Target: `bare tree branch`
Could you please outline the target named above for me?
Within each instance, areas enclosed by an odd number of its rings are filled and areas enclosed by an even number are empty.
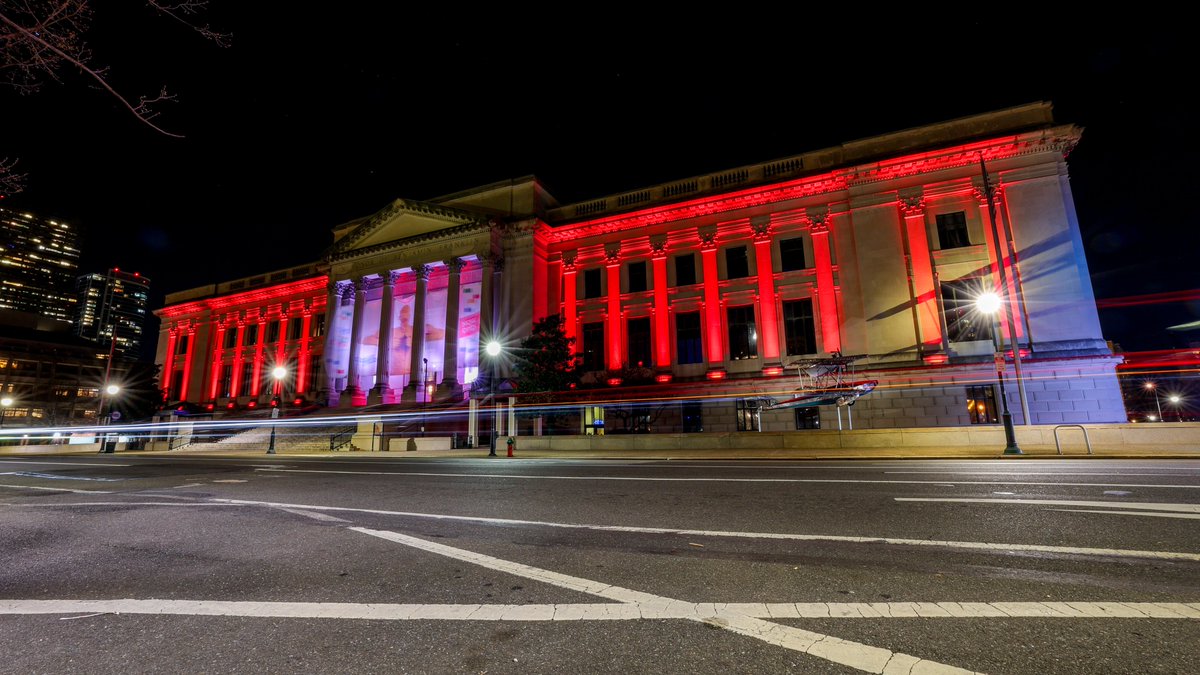
[[[0,199],[23,191],[26,177],[26,174],[20,173],[15,173],[14,170],[18,160],[9,160],[7,157],[0,160]]]
[[[201,25],[190,20],[190,17],[194,17],[207,9],[207,0],[177,0],[173,2],[168,2],[164,0],[147,0],[148,4],[160,13],[194,30],[205,38],[224,48],[231,46],[231,34],[215,32],[208,24]]]

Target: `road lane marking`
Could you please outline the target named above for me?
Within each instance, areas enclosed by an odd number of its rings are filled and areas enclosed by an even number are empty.
[[[1136,509],[1148,511],[1162,511],[1186,513],[1200,513],[1200,504],[1181,504],[1137,502],[1084,501],[1068,500],[1030,499],[958,498],[935,498],[895,497],[894,501],[909,502],[975,503],[997,504],[1035,505],[1089,507],[1112,509]]]
[[[210,482],[217,483],[245,483],[249,481],[242,479],[217,479]]]
[[[329,522],[346,523],[350,521],[323,513],[309,510],[286,508],[279,508],[278,510],[324,522]]]
[[[698,621],[799,652],[872,673],[886,673],[893,662],[907,666],[910,670],[918,665],[931,666],[945,673],[967,673],[971,672],[943,664],[892,651],[797,628],[774,623],[725,609],[703,617],[696,614],[683,618]],[[690,606],[694,612],[695,604],[591,580],[550,571],[394,532],[357,527],[348,529],[453,559],[560,587],[634,605],[640,614],[644,606],[659,611],[682,610]]]
[[[203,502],[182,503],[130,502],[84,502],[49,504],[4,504],[0,505],[27,508],[80,507],[105,505],[126,506],[184,506],[193,507],[216,506],[259,506],[405,517],[476,523],[486,525],[515,525],[610,532],[746,539],[764,539],[946,548],[997,553],[1031,552],[1057,554],[1187,561],[1200,562],[1200,553],[1097,548],[1044,545],[882,537],[785,533],[724,531],[582,524],[398,511],[360,508],[227,499],[213,499]]]
[[[1135,473],[1095,471],[1091,472],[1043,472],[1007,471],[1003,472],[993,471],[946,471],[884,471],[883,474],[910,475],[963,475],[1004,476],[1008,475],[1029,476],[1118,476],[1123,477],[1146,476],[1168,476],[1184,478],[1193,477],[1177,473]],[[1178,471],[1188,471],[1200,475],[1200,471],[1193,469],[1178,469]]]
[[[88,494],[111,494],[110,491],[76,489],[20,485],[0,484],[0,487],[4,487],[18,489],[23,489],[49,491]]]
[[[1092,513],[1112,515],[1146,516],[1155,517],[1185,519],[1200,519],[1200,514],[1176,513],[1152,512],[1122,511],[1091,509],[1048,509],[1052,511],[1063,512]]]
[[[0,599],[0,615],[68,614],[91,611],[90,615],[115,614],[199,615],[274,618],[312,618],[390,620],[501,621],[566,621],[713,618],[727,611],[761,619],[954,618],[1125,618],[1183,620],[1200,620],[1200,603],[1100,602],[1008,602],[808,603],[696,603],[674,602],[666,606],[634,603],[568,603],[516,605],[500,604],[435,604],[268,602],[247,601],[134,599],[98,600],[67,599],[45,600]]]
[[[8,475],[20,477],[39,478],[53,480],[75,480],[105,482],[118,482],[125,479],[119,478],[108,478],[67,475],[29,471],[16,471],[14,472],[0,472],[0,475]]]
[[[942,481],[843,479],[747,478],[677,477],[571,476],[435,472],[401,472],[354,470],[303,469],[268,469],[260,468],[255,471],[291,473],[307,473],[353,475],[403,476],[497,479],[546,480],[614,481],[671,482],[793,483],[842,484],[951,485],[1010,485],[1043,486],[1166,488],[1200,489],[1200,485],[1084,483],[1073,483],[1001,481],[956,481],[952,484]]]
[[[51,465],[56,466],[87,466],[110,467],[127,467],[132,465],[127,464],[107,463],[88,463],[72,462],[40,461],[12,460],[0,459],[0,464],[14,463],[19,464]]]

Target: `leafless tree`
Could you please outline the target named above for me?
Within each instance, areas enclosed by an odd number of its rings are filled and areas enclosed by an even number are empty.
[[[96,64],[85,38],[93,17],[92,0],[0,0],[0,78],[20,94],[35,94],[47,81],[62,82],[62,72],[75,70],[97,87],[116,99],[141,122],[159,133],[173,137],[182,136],[165,129],[156,122],[158,104],[175,101],[164,85],[156,94],[138,96],[135,101],[119,92],[110,84],[107,67]],[[147,6],[162,16],[187,26],[205,38],[222,47],[229,46],[229,35],[218,32],[198,20],[207,6],[207,0],[145,0]],[[12,172],[14,161],[0,161],[0,194],[11,194],[23,188],[23,177]]]

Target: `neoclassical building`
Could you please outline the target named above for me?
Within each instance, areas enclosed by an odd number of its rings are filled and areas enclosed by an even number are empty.
[[[240,295],[215,287],[212,299],[169,297],[159,351],[173,389],[219,408],[261,392],[261,375],[249,374],[250,387],[224,387],[221,372],[245,373],[249,343],[218,349],[212,339],[190,358],[205,373],[203,385],[171,359],[183,330],[212,333],[237,322],[272,321],[275,299],[284,299],[289,311],[321,312],[329,318],[303,342],[276,346],[284,358],[305,362],[306,376],[294,389],[333,407],[462,401],[488,359],[480,349],[492,336],[514,347],[541,316],[560,314],[583,362],[584,386],[562,397],[578,405],[577,431],[596,433],[606,414],[620,413],[629,431],[778,430],[836,426],[843,418],[838,406],[763,411],[763,400],[787,398],[798,385],[794,365],[804,359],[855,354],[853,378],[879,381],[877,389],[843,412],[855,428],[995,424],[1000,403],[997,368],[1005,373],[1006,390],[1017,423],[1124,422],[1115,358],[1101,334],[1065,162],[1082,129],[1054,122],[1049,103],[1038,103],[834,146],[770,162],[685,179],[575,204],[559,205],[533,177],[506,181],[422,202],[400,199],[366,218],[339,227],[303,291],[291,281]],[[976,311],[975,298],[991,290],[1003,299],[996,318]],[[1023,357],[1019,381],[1013,356]]]

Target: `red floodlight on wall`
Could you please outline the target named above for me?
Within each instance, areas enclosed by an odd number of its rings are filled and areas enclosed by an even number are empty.
[[[215,404],[211,402],[206,404],[206,410],[211,411],[215,410]]]
[[[655,381],[658,383],[670,383],[673,377],[672,374],[666,373],[662,374],[655,375]]]
[[[304,401],[303,397],[298,397],[293,400],[293,405],[298,406],[303,405]]]
[[[610,386],[620,386],[622,383],[622,379],[617,377],[607,378],[607,384]]]
[[[783,374],[783,368],[779,366],[771,366],[763,368],[762,373],[765,376],[778,376]]]
[[[231,401],[227,404],[226,408],[231,410],[235,408],[236,404],[232,401]]]
[[[713,370],[706,373],[706,378],[710,380],[721,380],[726,378],[727,373],[723,370]]]
[[[250,400],[246,405],[247,408],[256,408],[257,406],[257,401],[253,400]]]

